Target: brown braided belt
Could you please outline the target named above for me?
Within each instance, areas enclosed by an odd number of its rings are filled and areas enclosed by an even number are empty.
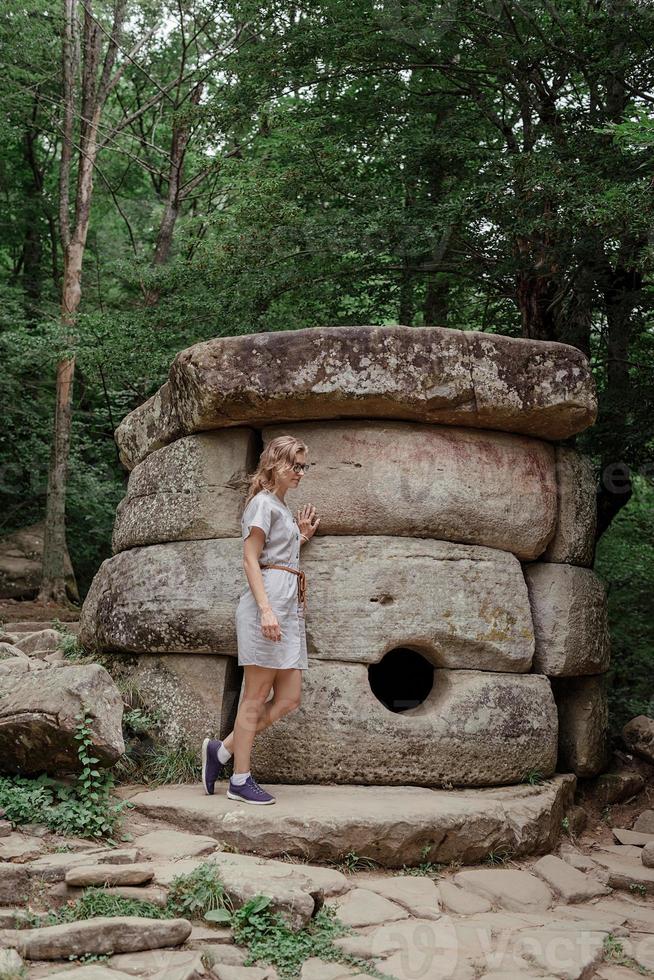
[[[298,602],[303,605],[305,612],[307,607],[306,598],[306,579],[304,571],[295,569],[289,566],[278,564],[260,564],[260,568],[272,568],[279,569],[291,572],[298,577]]]

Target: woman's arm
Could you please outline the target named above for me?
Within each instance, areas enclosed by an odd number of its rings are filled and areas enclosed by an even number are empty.
[[[259,559],[265,543],[265,533],[262,528],[252,525],[249,535],[244,541],[243,566],[250,587],[261,613],[261,629],[265,638],[275,640],[281,640],[281,629],[266,593],[263,577],[259,563]]]
[[[265,589],[263,577],[259,563],[261,553],[265,544],[265,534],[262,528],[252,525],[249,536],[244,540],[243,563],[244,569],[249,586],[260,609],[271,606]]]

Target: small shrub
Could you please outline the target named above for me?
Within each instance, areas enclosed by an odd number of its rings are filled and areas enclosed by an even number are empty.
[[[538,785],[542,784],[545,780],[544,775],[539,771],[535,769],[527,771],[523,778],[523,782],[524,782],[530,785]]]
[[[189,874],[177,876],[171,883],[166,909],[169,915],[190,918],[201,918],[208,912],[225,908],[231,911],[231,904],[225,893],[218,866],[209,862],[204,862]]]
[[[358,855],[354,850],[346,853],[340,861],[334,862],[335,866],[344,873],[349,874],[362,870],[374,869],[378,866],[377,862],[372,859]]]
[[[280,978],[299,978],[303,962],[311,956],[356,967],[359,972],[382,978],[386,976],[373,967],[369,961],[347,954],[333,943],[334,939],[353,931],[337,919],[335,907],[323,906],[305,928],[295,932],[286,925],[280,915],[271,913],[269,907],[271,899],[266,896],[256,896],[232,914],[231,922],[235,943],[246,946],[250,952],[243,965],[248,966],[260,961],[274,965]]]

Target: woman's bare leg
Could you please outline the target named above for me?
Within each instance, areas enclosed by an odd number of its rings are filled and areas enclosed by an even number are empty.
[[[244,693],[237,713],[234,730],[230,737],[234,753],[234,773],[243,773],[249,771],[251,747],[264,709],[264,704],[270,692],[277,669],[250,665],[244,667]],[[228,750],[233,750],[229,745]]]
[[[254,735],[299,706],[301,699],[302,671],[298,668],[291,669],[276,669],[273,684],[274,696],[270,701],[266,701],[263,705],[257,722],[257,726],[250,743],[250,750],[253,741]],[[234,752],[236,730],[239,720],[238,714],[234,731],[223,740],[223,744],[228,752]],[[234,761],[234,771],[244,772],[248,769],[236,769],[236,755]],[[251,669],[246,666],[245,670]]]

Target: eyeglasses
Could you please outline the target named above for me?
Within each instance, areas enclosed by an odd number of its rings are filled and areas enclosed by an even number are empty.
[[[296,463],[291,467],[295,473],[306,473],[309,469],[311,464],[307,463],[303,464]]]

